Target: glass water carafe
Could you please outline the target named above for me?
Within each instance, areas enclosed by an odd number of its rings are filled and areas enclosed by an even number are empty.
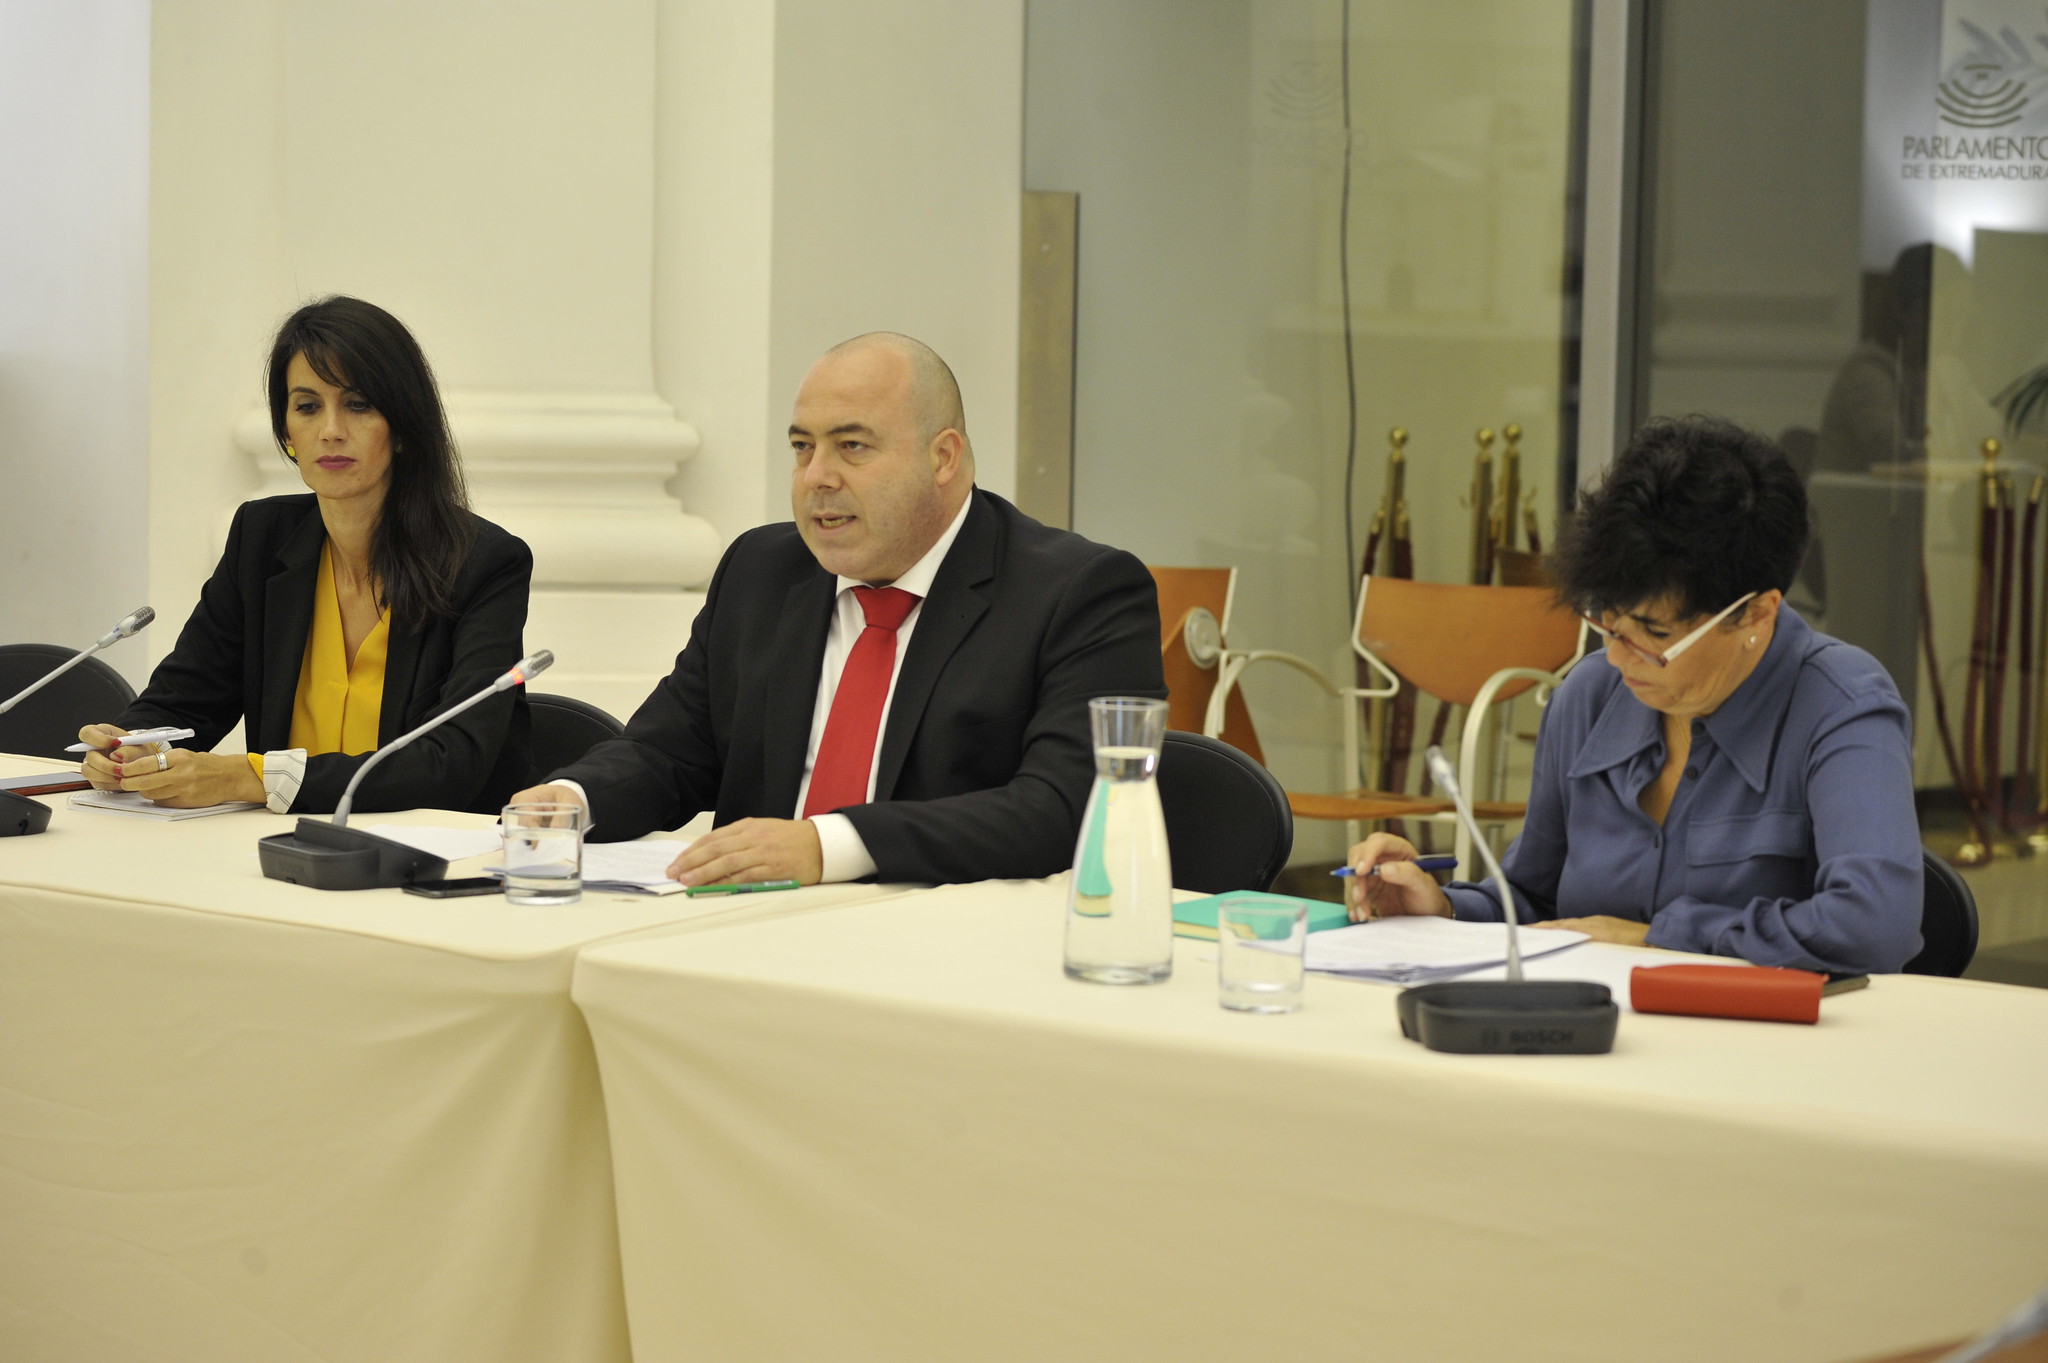
[[[1141,698],[1108,697],[1089,702],[1097,774],[1082,823],[1070,885],[1065,937],[1065,971],[1074,978],[1108,984],[1147,984],[1166,980],[1171,975],[1173,942],[1171,870],[1165,824],[1155,777],[1166,725],[1167,702]]]

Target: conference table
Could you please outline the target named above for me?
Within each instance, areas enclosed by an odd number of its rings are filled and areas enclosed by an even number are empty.
[[[711,932],[591,946],[577,960],[573,993],[595,1040],[612,1141],[626,1301],[637,1363],[701,1360],[1111,1359],[1670,1360],[1843,1361],[1975,1333],[2048,1280],[2048,992],[1898,975],[1829,999],[1815,1027],[1625,1013],[1610,1056],[1462,1056],[1431,1053],[1399,1037],[1392,986],[1311,975],[1303,1011],[1285,1016],[1234,1015],[1217,1007],[1212,944],[1179,941],[1172,980],[1150,989],[1081,985],[1060,972],[1063,887],[1054,881],[950,887]]]
[[[282,1360],[448,1363],[605,1363],[628,1358],[604,1104],[588,1034],[568,995],[574,958],[586,946],[796,914],[893,892],[888,887],[845,885],[727,899],[586,894],[577,906],[521,909],[498,897],[434,900],[387,890],[329,894],[261,878],[255,841],[291,823],[259,809],[172,823],[70,808],[59,795],[48,833],[0,840],[0,1358],[12,1363],[272,1363]],[[353,821],[484,827],[488,816],[419,810]],[[64,764],[0,757],[0,777]]]

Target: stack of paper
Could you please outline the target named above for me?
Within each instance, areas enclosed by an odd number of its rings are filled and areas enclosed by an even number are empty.
[[[226,802],[208,806],[189,808],[176,808],[159,805],[137,792],[89,790],[71,796],[68,802],[71,807],[170,821],[190,819],[231,812],[262,808],[262,804],[251,802]]]
[[[1453,977],[1505,963],[1507,925],[1498,923],[1466,923],[1438,917],[1398,917],[1371,921],[1308,936],[1305,951],[1306,969],[1352,977],[1406,984]],[[1520,929],[1519,948],[1524,959],[1549,954],[1588,940],[1587,934],[1574,931],[1533,929]]]
[[[364,830],[373,835],[413,847],[448,861],[456,861],[501,850],[502,838],[498,827],[464,828],[434,825],[371,824]]]
[[[633,842],[585,845],[583,849],[581,884],[585,891],[656,895],[667,895],[681,892],[686,888],[666,875],[667,868],[689,844],[687,840],[650,839]],[[502,864],[483,868],[484,873],[502,879],[505,873]]]

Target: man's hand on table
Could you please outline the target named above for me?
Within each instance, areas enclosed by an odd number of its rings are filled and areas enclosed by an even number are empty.
[[[1605,915],[1543,921],[1524,925],[1536,929],[1568,930],[1586,933],[1594,941],[1631,946],[1645,946],[1649,924]]]
[[[804,885],[818,884],[822,875],[822,850],[816,827],[808,820],[749,818],[730,823],[694,840],[668,868],[668,876],[688,886],[794,880]]]

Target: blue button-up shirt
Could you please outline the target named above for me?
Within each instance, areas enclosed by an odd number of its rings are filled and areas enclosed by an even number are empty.
[[[1690,755],[1663,825],[1644,814],[1638,799],[1667,759],[1661,714],[1637,700],[1602,654],[1585,658],[1553,695],[1539,731],[1527,819],[1502,863],[1525,920],[1605,915],[1649,923],[1649,945],[1742,958],[1756,964],[1841,972],[1895,972],[1918,952],[1924,875],[1913,797],[1909,716],[1890,677],[1871,654],[1812,630],[1791,608],[1781,606],[1773,639],[1754,671],[1714,713],[1693,720]],[[1503,913],[1491,880],[1447,887],[1458,918],[1499,920]]]

